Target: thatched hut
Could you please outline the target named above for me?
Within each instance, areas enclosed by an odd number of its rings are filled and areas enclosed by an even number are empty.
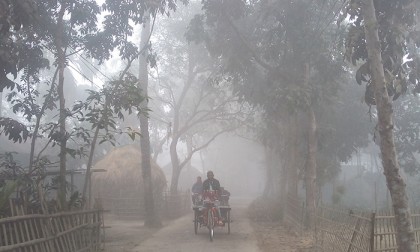
[[[107,210],[111,210],[112,213],[123,216],[141,215],[144,209],[142,202],[144,199],[143,190],[144,192],[141,162],[141,153],[140,148],[134,145],[128,145],[116,148],[108,153],[105,157],[94,165],[94,169],[105,169],[107,172],[94,173],[92,178],[93,196],[98,199],[99,198],[103,206]],[[157,202],[161,199],[162,193],[166,187],[166,179],[164,174],[159,166],[151,160],[152,176],[155,198]]]

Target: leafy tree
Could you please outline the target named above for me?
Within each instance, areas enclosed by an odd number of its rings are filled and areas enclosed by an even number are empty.
[[[33,24],[40,21],[36,3],[30,0],[13,1],[1,0],[0,4],[2,11],[0,19],[1,28],[0,33],[0,64],[2,67],[0,71],[0,96],[3,97],[3,90],[6,88],[12,89],[16,88],[19,92],[34,91],[29,82],[30,78],[35,82],[39,82],[39,70],[49,67],[49,61],[45,59],[42,51],[42,47],[39,43],[34,33],[36,29]],[[11,118],[0,118],[0,128],[3,128],[3,132],[10,140],[22,142],[22,140],[26,140],[29,135],[29,132],[25,125]],[[21,70],[26,74],[21,78],[27,82],[28,90],[25,86],[19,85],[7,77],[10,74],[15,80]],[[27,102],[34,97],[30,97]],[[28,112],[28,108],[23,108]]]
[[[156,145],[158,149],[167,141],[169,145],[172,168],[171,193],[177,193],[179,179],[182,169],[189,166],[193,155],[210,145],[217,137],[226,132],[232,131],[242,125],[249,112],[246,105],[240,105],[236,96],[231,91],[229,86],[225,83],[212,81],[211,77],[218,67],[203,46],[188,42],[183,35],[191,18],[197,11],[199,4],[193,4],[187,8],[177,13],[162,25],[165,27],[157,32],[158,41],[155,48],[159,56],[157,63],[159,72],[156,78],[153,100],[159,101],[160,107],[153,108],[154,113],[159,110],[160,117],[171,124],[164,123],[163,128],[167,133],[161,136]],[[186,145],[186,152],[183,156],[178,147],[182,144]]]
[[[87,189],[91,182],[91,168],[93,163],[93,159],[98,139],[100,144],[108,141],[115,146],[114,137],[115,131],[118,131],[116,119],[124,120],[124,110],[130,114],[134,111],[139,115],[146,112],[141,110],[140,105],[145,98],[141,92],[136,87],[138,79],[130,74],[125,74],[123,70],[118,80],[110,82],[108,86],[99,92],[91,90],[87,91],[91,94],[87,97],[86,101],[76,104],[73,109],[78,115],[79,121],[84,121],[89,122],[94,133],[91,141],[90,134],[82,128],[78,131],[79,137],[83,137],[90,146],[90,150],[87,164],[86,177],[83,189],[82,198],[86,200]],[[139,133],[129,128],[127,130],[119,129],[119,133],[127,133],[133,141]],[[105,136],[101,139],[99,139],[100,130],[105,131]],[[90,207],[91,195],[89,195],[87,207]]]
[[[418,97],[408,96],[404,96],[398,99],[394,105],[395,133],[395,141],[398,159],[402,168],[411,175],[414,175],[418,173],[420,169],[420,164],[416,157],[420,152],[420,138],[418,130],[420,127],[419,101]]]
[[[9,198],[13,193],[16,199],[21,203],[25,212],[31,211],[34,212],[39,212],[42,210],[41,203],[38,192],[39,186],[39,179],[32,179],[32,177],[27,175],[26,171],[19,161],[14,158],[15,153],[11,152],[0,154],[0,192],[0,212],[6,216],[11,216],[12,212],[10,212],[9,204]]]
[[[53,54],[57,68],[57,85],[54,76],[51,86],[51,94],[58,94],[49,100],[47,104],[57,98],[59,102],[59,110],[60,114],[58,122],[59,127],[52,125],[52,131],[49,135],[60,147],[60,163],[59,196],[62,206],[64,206],[65,190],[66,154],[74,155],[74,151],[67,147],[67,143],[72,134],[66,127],[66,120],[73,114],[66,106],[64,96],[65,70],[69,64],[69,57],[82,51],[101,62],[111,57],[111,51],[115,48],[119,49],[121,57],[129,61],[129,65],[140,53],[137,47],[126,39],[132,32],[132,27],[128,20],[133,20],[135,25],[143,22],[143,15],[146,10],[155,15],[160,12],[167,14],[176,8],[175,1],[170,0],[157,3],[153,1],[146,1],[127,3],[117,3],[113,1],[106,1],[102,8],[107,11],[103,28],[98,28],[97,19],[100,9],[95,1],[41,1],[33,2],[29,0],[24,0],[15,2],[4,1],[8,11],[12,10],[16,12],[22,8],[21,4],[29,3],[34,5],[31,10],[36,10],[21,18],[36,17],[30,22],[25,22],[26,26],[19,30],[21,22],[18,15],[10,25],[1,27],[6,29],[8,41],[2,40],[2,46],[7,47],[10,43],[18,49],[10,52],[20,52],[15,54],[21,57],[11,62],[11,67],[8,71],[16,78],[19,71],[25,69],[23,78],[29,87],[30,82],[38,83],[39,79],[37,75],[42,67],[48,67],[48,62],[44,58],[44,48]],[[18,141],[28,136],[25,125],[3,118],[0,127],[13,139]],[[8,80],[0,85],[2,90],[4,87],[15,88],[15,82]],[[25,51],[26,47],[18,48],[13,42],[21,42],[29,48]],[[43,109],[38,105],[37,121],[43,114]],[[20,31],[10,35],[12,25]],[[10,127],[10,123],[14,123],[17,127]],[[14,129],[11,136],[9,129]]]
[[[269,117],[274,118],[279,122],[288,117],[292,118],[296,116],[300,120],[290,120],[290,127],[296,128],[296,123],[303,123],[305,128],[305,142],[307,147],[305,151],[299,153],[299,148],[295,147],[291,153],[298,156],[288,155],[292,161],[285,164],[296,169],[299,156],[304,159],[308,211],[314,211],[316,206],[316,181],[318,137],[319,131],[318,118],[324,109],[334,102],[334,97],[337,93],[340,77],[344,72],[343,64],[340,60],[340,51],[328,41],[338,41],[331,29],[331,22],[336,19],[336,15],[339,11],[333,1],[314,1],[309,4],[305,1],[284,2],[278,1],[237,1],[203,1],[204,14],[195,18],[191,23],[189,35],[190,39],[204,42],[212,55],[221,59],[222,74],[230,76],[235,90],[244,99],[252,103],[262,106]],[[299,142],[295,137],[295,141],[288,141],[296,144]],[[290,174],[297,174],[296,170]]]
[[[45,110],[45,107],[39,106],[34,103],[34,98],[30,92],[32,85],[40,82],[39,73],[39,69],[47,67],[49,62],[45,59],[43,48],[47,49],[55,56],[57,69],[57,84],[54,82],[55,78],[51,84],[50,94],[57,91],[57,97],[59,101],[59,112],[58,129],[57,133],[49,136],[55,136],[60,148],[60,182],[58,196],[60,200],[61,206],[65,206],[65,181],[67,146],[69,135],[66,129],[65,121],[69,114],[65,104],[64,93],[64,71],[68,63],[67,57],[68,57],[67,51],[75,51],[84,49],[84,42],[87,38],[86,34],[97,32],[96,21],[96,17],[99,13],[99,7],[95,1],[61,1],[57,2],[43,1],[37,1],[36,3],[29,1],[17,1],[21,3],[26,2],[35,4],[33,9],[37,11],[32,13],[35,17],[29,25],[18,33],[11,37],[12,42],[14,40],[27,46],[16,49],[19,58],[17,62],[18,68],[15,68],[14,77],[15,79],[19,70],[23,70],[22,80],[25,80],[28,89],[16,89],[22,93],[22,90],[28,90],[28,93],[23,93],[29,101],[25,102],[32,111],[24,111],[30,117],[36,115],[39,126],[39,121]],[[14,82],[9,81],[7,87],[12,89],[15,87]],[[34,144],[37,134],[31,142]],[[33,147],[30,155],[33,157]],[[38,127],[34,130],[37,133]]]
[[[40,67],[39,63],[32,66],[27,63],[33,63],[42,60],[41,48],[37,45],[33,45],[34,39],[29,36],[23,36],[25,32],[31,31],[32,27],[31,24],[39,20],[36,3],[31,0],[12,1],[2,0],[0,2],[1,11],[0,18],[0,64],[2,68],[0,71],[0,94],[5,87],[13,88],[15,84],[7,78],[8,73],[17,78],[18,72],[24,69],[30,69],[35,72]]]
[[[150,146],[149,125],[149,121],[145,114],[140,115],[140,128],[142,136],[140,140],[140,144],[142,156],[141,165],[142,163],[142,173],[144,184],[144,191],[146,216],[145,226],[156,227],[161,226],[160,220],[154,208],[155,202],[153,195],[153,189],[150,158],[151,156]],[[143,91],[147,97],[148,94],[148,65],[147,60],[148,54],[145,53],[139,56],[139,79],[138,88]],[[142,29],[141,36],[140,47],[145,47],[147,44],[151,33],[150,28],[150,17],[146,17],[146,21]],[[144,111],[148,109],[148,99],[142,101],[141,106]]]
[[[79,50],[83,45],[82,41],[85,39],[85,34],[96,31],[96,16],[99,12],[99,8],[95,1],[85,2],[73,2],[63,1],[59,2],[37,1],[34,9],[36,9],[36,18],[29,24],[27,29],[23,29],[17,36],[20,36],[29,48],[22,48],[18,50],[19,55],[25,55],[27,62],[24,66],[23,78],[29,87],[31,81],[37,83],[40,81],[37,75],[42,66],[48,66],[42,48],[46,48],[55,55],[58,68],[58,72],[57,76],[58,80],[57,89],[60,113],[59,120],[59,132],[60,138],[59,145],[61,149],[60,154],[60,179],[62,182],[58,193],[61,205],[64,206],[65,192],[66,151],[67,137],[65,122],[67,115],[64,98],[64,70],[66,66],[66,50]],[[83,13],[83,15],[72,15],[76,13]],[[28,94],[28,99],[32,99],[32,95]],[[26,59],[19,59],[24,63]],[[13,84],[7,87],[14,88]],[[51,86],[56,85],[52,82]],[[67,12],[71,14],[66,16]]]
[[[106,8],[111,14],[106,16],[105,29],[111,31],[112,38],[116,38],[116,42],[120,45],[120,54],[123,59],[134,55],[139,58],[140,64],[139,83],[139,87],[147,96],[148,90],[148,77],[147,62],[154,62],[153,57],[149,57],[145,49],[150,49],[148,42],[150,38],[150,17],[156,18],[159,13],[169,15],[170,11],[176,10],[176,0],[169,0],[157,2],[155,1],[130,1],[121,3],[110,0],[106,0]],[[140,125],[142,138],[140,138],[142,154],[142,173],[145,183],[145,201],[146,219],[145,224],[148,226],[159,226],[160,222],[154,208],[154,202],[152,190],[150,155],[149,122],[146,116],[140,114]],[[132,23],[137,24],[143,24],[140,46],[140,50],[133,44],[125,39],[127,35],[131,35],[133,31]],[[141,107],[145,112],[148,108],[148,100],[142,102]],[[185,5],[188,1],[183,0]]]
[[[393,114],[391,99],[395,100],[402,94],[406,92],[410,85],[415,93],[419,91],[419,83],[418,68],[419,58],[416,51],[420,43],[418,33],[415,29],[418,1],[411,0],[407,1],[375,1],[371,0],[359,1],[349,1],[346,14],[350,17],[350,27],[347,42],[346,56],[354,65],[360,61],[364,63],[357,69],[356,79],[359,83],[366,82],[366,88],[365,101],[371,105],[376,105],[378,120],[377,129],[379,133],[382,162],[388,188],[391,194],[396,221],[398,251],[415,251],[415,239],[408,204],[406,185],[400,174],[400,167],[395,146]]]

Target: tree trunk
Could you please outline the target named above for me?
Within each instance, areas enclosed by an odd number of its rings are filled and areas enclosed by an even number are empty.
[[[193,71],[194,67],[194,63],[192,57],[191,47],[189,47],[188,54],[188,74],[187,79],[183,88],[180,96],[177,102],[174,101],[175,106],[174,111],[173,125],[172,134],[172,140],[170,146],[170,153],[172,168],[172,175],[170,189],[171,193],[177,193],[178,182],[180,173],[183,167],[180,166],[179,158],[177,152],[177,146],[179,138],[181,137],[180,132],[180,117],[181,107],[185,98],[187,93],[191,86],[195,77],[195,75]]]
[[[0,92],[0,117],[2,117],[2,106],[3,108],[2,104],[3,94],[4,93]]]
[[[64,93],[63,88],[64,90],[64,67],[60,66],[59,75],[58,91],[59,99],[59,107],[60,111],[59,116],[59,121],[60,143],[60,162],[59,185],[59,190],[58,194],[60,203],[62,208],[66,207],[65,206],[66,198],[66,151],[67,137],[65,121],[66,121],[66,113]],[[59,57],[58,61],[63,62],[61,57]],[[63,65],[65,63],[59,63],[59,65]]]
[[[187,152],[189,156],[193,151],[193,137],[189,134],[187,134],[186,136],[186,140]],[[185,166],[187,170],[187,171],[191,171],[192,166],[191,161],[191,159],[189,159]]]
[[[289,153],[287,157],[288,161],[286,165],[288,170],[287,172],[288,180],[288,185],[287,194],[296,199],[298,198],[298,188],[299,178],[298,174],[299,170],[298,161],[298,136],[297,114],[293,114],[288,123],[288,129],[289,133],[288,140],[288,145],[292,148],[288,148],[288,153]]]
[[[63,19],[66,7],[67,7],[65,1],[61,7],[57,23],[55,38],[55,44],[57,52],[58,72],[58,84],[57,89],[59,100],[59,118],[58,125],[59,123],[60,147],[60,165],[58,195],[58,202],[60,203],[60,207],[64,209],[66,205],[66,146],[67,142],[66,121],[67,114],[66,112],[64,92],[64,81],[65,57],[65,53],[63,41],[64,32]]]
[[[266,179],[265,186],[264,190],[263,195],[268,196],[272,195],[274,191],[274,180],[275,178],[273,172],[273,162],[274,164],[273,156],[273,152],[272,148],[266,146],[265,149],[265,157],[266,163],[265,167],[266,173]]]
[[[156,127],[155,130],[154,134],[156,137],[155,143],[152,148],[153,148],[153,152],[152,159],[156,164],[157,162],[159,154],[163,151],[162,150],[163,146],[168,139],[168,135],[170,134],[165,135],[165,137],[159,140],[158,138],[159,136],[159,131]]]
[[[171,182],[171,186],[170,191],[172,195],[176,195],[178,191],[177,192],[178,187],[177,186],[181,172],[181,169],[179,168],[175,169],[173,169],[172,174]]]
[[[288,195],[287,186],[288,168],[284,165],[283,164],[281,168],[280,181],[280,194],[281,204],[284,206],[288,205],[287,204],[287,197]]]
[[[191,155],[193,151],[192,146],[192,142],[188,144],[190,136],[186,135],[187,141],[187,146],[188,156],[181,162],[180,162],[177,151],[177,146],[179,138],[175,132],[178,132],[178,128],[177,124],[178,123],[174,123],[174,132],[171,144],[170,145],[170,155],[172,167],[172,173],[170,190],[171,194],[177,194],[179,180],[181,172],[184,167],[187,167],[187,171],[190,171],[191,165]],[[179,120],[174,120],[174,122],[176,122]]]
[[[88,160],[83,189],[82,194],[82,203],[84,208],[87,207],[87,209],[90,209],[92,201],[91,198],[92,196],[90,192],[87,198],[86,196],[88,188],[91,188],[92,176],[91,168],[92,166],[94,153],[95,151],[97,140],[99,133],[99,126],[97,126],[95,130],[95,131],[92,142],[90,147],[91,147]]]
[[[156,210],[155,207],[153,189],[153,184],[151,170],[151,161],[150,163],[151,156],[150,149],[149,126],[148,117],[142,113],[140,115],[140,123],[141,133],[140,144],[142,155],[142,174],[144,185],[144,203],[146,216],[145,217],[145,226],[150,227],[158,227],[162,225]],[[147,49],[143,54],[139,55],[139,85],[146,98],[141,104],[142,112],[147,111],[148,105],[148,101],[147,97],[148,93],[148,77],[147,54]],[[148,44],[150,33],[150,15],[145,15],[146,19],[141,34],[140,49],[144,48]]]
[[[308,156],[306,170],[305,174],[306,194],[307,216],[307,225],[309,228],[313,226],[313,215],[316,209],[316,197],[317,193],[316,178],[316,173],[317,165],[316,161],[317,149],[317,124],[315,114],[311,106],[308,112],[309,118],[308,141]]]
[[[365,33],[367,49],[373,83],[375,87],[374,93],[378,114],[378,126],[380,138],[380,147],[383,166],[388,188],[390,192],[395,216],[395,223],[397,231],[398,252],[412,252],[416,251],[415,244],[415,238],[409,209],[405,183],[403,179],[400,175],[400,170],[397,158],[393,134],[392,105],[387,91],[382,60],[380,44],[378,33],[378,27],[373,0],[365,0],[365,5],[362,11],[365,25]]]
[[[177,189],[180,173],[181,171],[179,159],[177,152],[177,148],[178,138],[176,135],[175,130],[178,126],[174,125],[174,133],[170,146],[170,155],[172,167],[172,173],[171,180],[170,191],[173,195],[177,193]]]
[[[49,91],[42,106],[40,111],[36,115],[36,121],[33,134],[31,141],[30,157],[29,162],[29,173],[28,173],[30,176],[36,167],[34,167],[34,162],[39,160],[35,160],[34,156],[35,154],[35,148],[41,121],[42,116],[43,116],[49,102],[52,98],[52,93],[53,93],[58,72],[59,69],[57,68],[54,74]]]

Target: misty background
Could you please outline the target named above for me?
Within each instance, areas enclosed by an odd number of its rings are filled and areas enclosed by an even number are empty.
[[[179,7],[176,12],[153,19],[153,30],[150,39],[149,62],[149,128],[152,159],[158,164],[166,179],[165,191],[188,191],[198,175],[205,179],[206,171],[213,170],[218,181],[235,197],[256,197],[280,194],[282,179],[291,186],[292,181],[281,172],[282,167],[291,166],[296,170],[298,196],[305,198],[304,176],[307,152],[303,138],[307,136],[302,128],[306,121],[301,112],[297,112],[296,124],[289,125],[289,116],[304,103],[295,96],[308,91],[296,91],[293,84],[300,76],[292,58],[278,68],[293,74],[291,82],[280,88],[272,88],[277,84],[277,73],[265,78],[260,67],[251,66],[254,62],[248,59],[249,55],[240,53],[246,47],[238,41],[232,44],[233,38],[219,40],[214,47],[190,36],[198,15],[204,12],[200,1],[191,1],[188,5]],[[343,52],[333,50],[324,59],[322,54],[314,65],[322,68],[310,78],[320,86],[316,88],[313,108],[318,118],[319,151],[317,184],[320,194],[317,200],[327,203],[373,209],[388,208],[391,204],[383,175],[376,134],[375,123],[376,117],[374,109],[367,106],[364,88],[358,86],[354,77],[355,69],[350,66],[343,66]],[[89,97],[87,90],[99,91],[110,84],[127,65],[118,49],[111,50],[109,59],[91,59],[87,53],[69,48],[68,66],[64,72],[64,90],[66,105],[70,108]],[[411,203],[415,208],[419,199],[419,166],[418,131],[420,101],[418,96],[405,95],[395,102],[397,140]],[[115,129],[100,136],[107,140],[98,145],[93,157],[93,166],[116,148],[127,145],[140,145],[138,134],[133,141],[131,134],[140,130],[137,114],[122,110],[123,120],[117,120]],[[67,145],[76,151],[67,160],[67,171],[74,171],[73,191],[81,191],[85,180],[88,146],[77,133],[79,127],[90,127],[88,123],[76,117],[68,117],[65,124],[73,134]],[[58,110],[56,106],[43,115],[42,122],[45,127],[36,145],[36,152],[42,152],[49,161],[44,170],[58,172],[59,155],[60,151],[55,144],[49,144],[48,123],[58,121]],[[1,95],[1,117],[14,119],[33,130],[34,118],[27,120],[26,112],[15,107],[25,96],[5,87]],[[0,138],[0,153],[13,152],[14,160],[25,169],[29,162],[30,141],[15,143],[1,133]],[[250,41],[270,44],[270,38],[260,39],[264,24],[258,24],[256,20],[238,20],[237,25]],[[42,85],[54,76],[54,68],[40,70],[40,81],[32,86],[40,94],[34,99],[40,103],[48,92],[48,85]],[[133,23],[133,29],[126,42],[135,45],[140,41],[142,25]],[[134,60],[129,71],[134,77],[139,75],[139,62]],[[270,160],[267,148],[277,148],[278,157]],[[271,48],[261,54],[269,61],[279,60],[270,56]],[[292,162],[288,159],[292,155],[284,150],[293,145],[295,152]],[[55,56],[47,49],[44,56],[53,63]],[[303,43],[298,31],[289,38]],[[242,80],[231,72],[244,71],[246,76]],[[15,81],[24,84],[24,74],[20,72]],[[292,31],[298,30],[299,24],[287,23]],[[248,34],[247,24],[258,31],[254,34]],[[176,169],[180,172],[179,179],[174,181],[173,174]],[[294,143],[288,138],[293,134],[298,134]],[[219,71],[227,64],[231,64],[229,70]],[[99,23],[106,18],[102,13],[98,19]],[[324,92],[326,84],[333,86]],[[322,73],[333,73],[331,78]],[[416,136],[408,141],[410,133]],[[291,16],[296,9],[290,8]],[[296,133],[288,131],[294,128]]]

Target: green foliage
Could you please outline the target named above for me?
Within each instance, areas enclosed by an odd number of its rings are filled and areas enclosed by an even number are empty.
[[[17,177],[23,174],[24,174],[24,170],[14,158],[13,154],[17,154],[14,152],[7,152],[3,154],[0,154],[0,169],[1,179],[6,180],[15,180],[19,178]]]
[[[4,214],[5,213],[5,209],[7,206],[9,202],[9,198],[15,191],[18,186],[19,182],[17,181],[6,181],[0,185],[0,213]]]
[[[375,1],[375,9],[378,22],[379,36],[381,43],[381,49],[386,83],[389,96],[396,100],[401,94],[405,93],[411,85],[413,92],[420,92],[420,80],[419,69],[420,59],[417,51],[420,45],[420,40],[419,31],[416,31],[416,12],[418,11],[415,0],[396,0],[394,1]],[[368,58],[364,30],[364,23],[361,11],[364,4],[357,0],[353,0],[348,3],[342,19],[346,16],[350,18],[348,35],[346,41],[346,49],[345,58],[358,68],[356,74],[356,80],[358,84],[366,83],[365,102],[370,105],[375,105],[373,84],[371,80],[371,71],[367,62]]]
[[[67,209],[71,210],[74,209],[80,209],[82,205],[82,195],[77,191],[71,195],[67,203]]]
[[[37,192],[36,177],[31,175],[20,165],[19,161],[15,159],[14,155],[18,153],[7,152],[3,154],[0,154],[0,214],[4,215],[8,215],[8,204],[10,196],[15,192],[14,199],[22,203],[27,207],[30,208],[36,212],[39,208],[39,201]]]
[[[26,141],[27,139],[30,135],[30,133],[26,126],[18,121],[13,119],[9,118],[0,117],[0,135],[4,133],[6,137],[7,135],[10,141],[11,139],[13,142],[17,142],[21,143],[22,141]]]
[[[394,101],[410,89],[414,93],[420,93],[420,60],[418,52],[420,45],[420,38],[416,19],[419,9],[419,2],[414,0],[398,0],[394,1],[375,1],[375,8],[379,31],[378,35],[381,42],[381,51],[388,94]],[[394,108],[395,126],[395,141],[399,162],[406,172],[413,174],[417,172],[420,166],[415,156],[419,152],[418,139],[419,116],[418,114],[418,97],[409,96],[401,98],[399,102],[395,102]],[[374,88],[371,78],[371,70],[369,66],[364,29],[364,22],[361,11],[363,7],[359,1],[354,0],[349,2],[343,15],[350,18],[349,26],[350,26],[346,42],[346,59],[358,67],[355,76],[358,84],[366,83],[365,96],[365,102],[369,105],[375,105]]]
[[[12,111],[16,114],[20,113],[28,122],[35,116],[35,117],[39,115],[41,108],[39,104],[34,103],[34,99],[36,99],[39,95],[39,91],[35,89],[35,83],[27,83],[26,89],[23,85],[17,84],[16,85],[18,92],[14,91],[10,92],[7,96],[7,100],[12,106]]]
[[[146,99],[138,87],[138,78],[128,73],[123,80],[110,81],[107,87],[99,91],[91,90],[87,90],[88,96],[85,101],[78,101],[73,107],[71,113],[76,117],[79,122],[88,122],[91,128],[79,127],[75,128],[70,137],[75,136],[83,140],[85,143],[90,144],[91,140],[91,131],[96,129],[105,130],[105,134],[99,142],[99,144],[109,142],[115,146],[115,140],[114,133],[127,133],[130,138],[134,140],[139,133],[128,127],[126,132],[123,131],[118,124],[118,120],[124,120],[124,112],[131,114],[136,112],[138,116],[139,114],[148,112],[141,108],[140,104]],[[69,153],[73,156],[82,154],[72,149]]]
[[[230,82],[234,83],[234,92],[250,103],[263,106],[268,114],[278,116],[278,112],[286,109],[293,113],[297,109],[304,110],[313,105],[330,103],[337,91],[337,82],[344,71],[343,64],[340,60],[340,52],[328,42],[336,40],[331,32],[325,30],[328,26],[323,18],[334,6],[328,1],[324,1],[326,6],[322,8],[317,1],[313,1],[309,4],[305,1],[296,1],[292,3],[287,3],[279,1],[203,1],[204,14],[194,17],[185,36],[192,41],[204,43],[213,56],[220,58],[221,70],[220,75],[229,77]],[[304,65],[307,61],[311,69],[309,86],[303,86]]]
[[[29,74],[38,71],[35,69],[45,67],[46,62],[39,53],[41,48],[36,44],[32,44],[33,39],[22,35],[22,30],[30,30],[30,25],[37,20],[37,9],[35,1],[31,0],[14,1],[0,0],[0,7],[1,11],[0,18],[0,64],[2,68],[0,71],[0,92],[2,92],[5,87],[12,89],[15,87],[15,83],[8,79],[7,75],[10,74],[16,79],[19,71],[26,68]],[[32,64],[35,62],[42,63],[40,64]]]
[[[420,164],[416,156],[420,153],[420,133],[418,129],[420,128],[420,101],[418,97],[405,96],[407,97],[402,97],[394,104],[395,141],[398,158],[400,166],[407,172],[412,175],[417,174],[420,170]]]
[[[13,113],[20,113],[30,122],[33,116],[41,117],[41,106],[34,102],[38,95],[36,85],[40,83],[39,70],[49,67],[49,62],[46,58],[46,49],[56,57],[59,50],[74,52],[82,50],[88,55],[101,62],[109,58],[113,49],[118,48],[122,57],[132,60],[138,56],[138,48],[132,43],[127,40],[127,36],[132,35],[133,24],[143,23],[144,13],[148,12],[153,14],[162,13],[169,14],[170,11],[176,11],[176,0],[155,1],[132,1],[124,2],[106,1],[101,9],[95,0],[59,1],[34,1],[30,0],[14,1],[1,0],[0,5],[2,9],[1,17],[0,64],[5,67],[0,73],[0,92],[6,87],[16,90],[8,95],[7,100],[13,104],[12,109]],[[125,86],[106,96],[112,97],[114,111],[122,119],[121,110],[127,110],[131,113],[135,102],[139,102],[141,97],[135,97],[138,93],[128,89],[134,80],[132,76],[124,78]],[[20,142],[27,139],[29,133],[24,124],[4,117],[0,123],[0,127],[11,140]],[[93,105],[87,120],[92,122],[93,127],[116,129],[116,123],[110,114],[105,117],[110,119],[100,122],[97,117],[101,112],[98,107]],[[63,8],[66,14],[63,21],[64,30],[62,48],[57,48],[56,28]],[[62,136],[53,125],[48,134],[54,144],[72,135]],[[101,11],[107,11],[103,30],[98,27],[97,18]],[[19,85],[6,77],[10,72],[15,80],[18,74],[22,72],[22,80],[27,86]],[[88,136],[78,130],[75,134],[87,140]],[[47,108],[56,108],[51,103],[55,99],[48,99]],[[77,112],[77,107],[72,111],[67,111],[68,118],[72,116],[72,112]],[[148,60],[154,65],[154,57]],[[98,97],[90,96],[91,100]],[[109,109],[106,113],[112,113]],[[183,0],[185,5],[188,1]],[[65,64],[69,64],[68,59]]]
[[[349,82],[346,78],[346,71],[341,50],[345,29],[332,27],[340,10],[334,1],[258,1],[203,1],[204,14],[196,16],[191,22],[185,38],[198,43],[204,43],[211,54],[218,59],[221,71],[214,79],[218,83],[226,81],[232,84],[235,93],[242,99],[263,109],[266,124],[278,124],[290,119],[291,115],[304,113],[310,108],[314,109],[319,124],[317,130],[320,137],[318,160],[323,160],[319,173],[326,178],[339,167],[338,161],[348,160],[357,147],[366,145],[369,129],[366,123],[351,129],[341,122],[351,121],[363,113],[355,108],[359,97],[353,95],[342,105],[338,97],[348,97],[341,88]],[[280,150],[291,146],[286,140],[285,132],[276,133],[268,128],[262,128],[263,142]],[[299,142],[306,141],[303,137],[299,137]],[[326,181],[319,181],[321,185]],[[308,66],[309,72],[305,72]]]
[[[102,7],[103,11],[107,12],[103,21],[104,29],[95,33],[90,33],[87,37],[86,47],[90,56],[97,59],[101,62],[107,59],[111,56],[110,54],[114,48],[117,48],[122,59],[132,60],[133,56],[136,59],[140,52],[138,47],[133,43],[127,40],[127,37],[133,35],[134,25],[145,23],[146,13],[151,14],[154,18],[159,13],[169,15],[171,11],[175,11],[177,8],[177,0],[149,1],[120,1],[106,0]],[[189,0],[181,0],[182,4],[187,4]],[[154,59],[150,58],[153,63]],[[97,46],[99,42],[101,46]],[[147,50],[150,50],[150,45]]]

